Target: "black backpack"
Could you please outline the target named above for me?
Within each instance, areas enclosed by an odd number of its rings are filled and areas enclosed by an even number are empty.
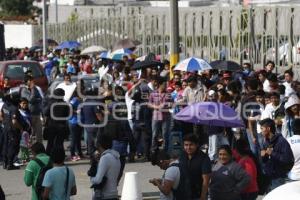
[[[40,170],[38,176],[35,186],[35,190],[38,198],[40,200],[42,199],[42,195],[44,191],[44,187],[42,185],[44,178],[45,175],[47,171],[53,167],[52,162],[49,160],[48,164],[46,166],[39,158],[38,160],[37,158],[33,160],[40,166]]]
[[[179,168],[180,172],[180,180],[177,189],[172,189],[173,193],[174,200],[191,200],[192,191],[191,190],[191,184],[190,182],[188,173],[186,168],[180,163],[174,163],[170,165],[170,167],[174,166]]]

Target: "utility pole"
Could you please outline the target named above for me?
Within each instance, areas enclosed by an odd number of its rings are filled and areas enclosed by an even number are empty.
[[[42,19],[43,23],[42,25],[43,29],[43,55],[46,55],[47,53],[47,37],[46,22],[46,0],[43,0],[43,7],[42,11],[43,21]]]
[[[171,24],[170,31],[170,66],[171,68],[178,63],[179,59],[179,27],[178,8],[178,0],[170,0],[170,15],[171,21],[170,26]],[[172,75],[172,70],[170,70],[170,78],[172,78],[173,74]]]
[[[58,0],[55,0],[55,22],[58,23]]]

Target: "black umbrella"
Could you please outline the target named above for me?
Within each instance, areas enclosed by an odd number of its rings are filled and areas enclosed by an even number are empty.
[[[160,62],[155,60],[155,54],[151,53],[149,53],[146,57],[144,61],[137,62],[133,65],[133,69],[140,69],[150,67],[155,67],[159,66],[162,67],[164,66],[164,64]]]
[[[227,71],[238,71],[242,69],[242,67],[237,63],[233,61],[229,61],[217,60],[210,63],[210,64],[213,69],[215,69]]]
[[[48,39],[46,40],[47,46],[57,46],[58,44],[55,40],[51,39]],[[36,45],[41,46],[43,46],[43,39],[42,39],[38,40],[38,41]]]
[[[29,50],[29,52],[33,52],[42,51],[43,47],[41,46],[35,45],[37,46],[32,46]]]
[[[158,66],[163,67],[164,65],[163,63],[156,61],[139,61],[141,62],[137,62],[133,65],[133,69],[140,69],[150,67],[156,67]]]

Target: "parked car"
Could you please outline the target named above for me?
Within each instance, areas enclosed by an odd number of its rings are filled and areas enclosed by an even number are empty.
[[[81,87],[83,91],[82,91],[84,94],[85,89],[90,88],[99,88],[100,84],[100,79],[98,74],[90,74],[88,75],[83,75],[71,76],[71,82],[77,83],[78,85],[78,82],[82,82],[80,83],[84,85],[79,86]],[[50,97],[54,96],[53,95],[54,90],[56,89],[58,85],[64,81],[62,76],[61,76],[59,77],[58,77],[52,82],[47,91],[45,96]]]
[[[7,78],[9,79],[9,85],[12,87],[16,87],[22,84],[24,79],[25,73],[29,70],[31,70],[36,86],[37,84],[44,92],[47,90],[48,86],[48,82],[43,69],[39,62],[34,61],[14,60],[12,61],[4,61],[0,62],[0,90],[2,90],[3,89],[4,79]]]

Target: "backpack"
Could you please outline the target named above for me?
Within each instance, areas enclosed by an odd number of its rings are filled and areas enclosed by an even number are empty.
[[[44,187],[42,185],[44,178],[45,175],[47,171],[53,167],[52,162],[49,160],[48,164],[46,165],[39,159],[38,160],[37,158],[33,160],[40,166],[40,168],[37,180],[35,185],[35,189],[38,199],[40,200],[42,199],[42,195],[44,191]]]
[[[173,199],[176,200],[190,200],[191,198],[192,193],[191,190],[191,185],[190,181],[188,177],[189,177],[187,170],[181,163],[174,163],[169,166],[172,167],[174,166],[179,168],[180,172],[180,180],[177,188],[176,189],[172,189],[173,195]]]

